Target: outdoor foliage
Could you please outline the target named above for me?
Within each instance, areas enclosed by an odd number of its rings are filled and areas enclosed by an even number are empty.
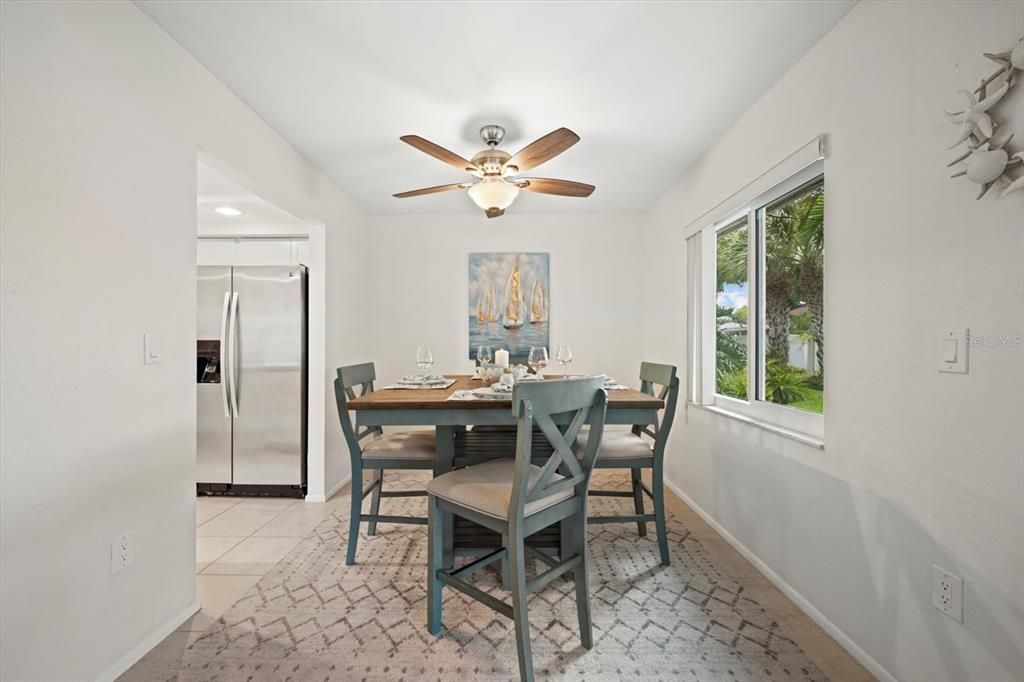
[[[723,333],[721,322],[726,321],[736,321],[732,309],[725,309],[719,308],[718,325],[716,325],[716,392],[746,400],[746,389],[747,353],[746,341],[744,337]],[[725,378],[738,375],[743,377],[743,389],[737,388],[735,384],[728,384]]]
[[[717,384],[717,392],[721,394],[740,399],[747,399],[747,373],[745,368],[719,373],[716,378]]]
[[[766,365],[765,372],[765,392],[766,398],[773,402],[781,404],[789,404],[807,399],[810,395],[810,389],[806,382],[807,376],[805,372],[784,362],[779,362],[775,360],[769,360]]]
[[[765,379],[765,390],[766,398],[773,402],[787,405],[812,400],[820,390],[812,387],[811,382],[813,378],[798,368],[786,364],[769,361],[766,366]],[[719,373],[716,379],[716,391],[721,394],[747,400],[747,372],[745,367]]]
[[[819,183],[768,206],[763,212],[765,260],[763,277],[764,297],[765,399],[821,413],[822,371],[824,364],[823,307],[824,221],[824,185]],[[716,365],[716,388],[721,394],[747,399],[745,333],[723,333],[722,325],[733,321],[745,330],[747,322],[747,307],[735,310],[720,307],[717,312],[718,323]],[[749,246],[747,229],[741,228],[721,232],[717,240],[717,285],[720,293],[727,284],[747,286]],[[814,375],[789,364],[791,335],[814,345],[817,371]]]

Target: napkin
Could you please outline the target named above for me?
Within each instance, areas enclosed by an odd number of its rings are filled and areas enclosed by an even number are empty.
[[[446,384],[450,381],[443,376],[433,375],[429,376],[417,375],[405,375],[396,383],[403,385],[414,385],[437,384]]]
[[[441,376],[434,375],[426,377],[419,375],[406,375],[400,379],[394,384],[382,387],[385,389],[445,389],[451,386],[455,383],[455,379],[451,379]]]
[[[469,390],[455,390],[447,400],[454,401],[493,400],[508,400],[511,394],[511,387],[507,390],[497,389],[497,385],[490,387],[485,387]]]

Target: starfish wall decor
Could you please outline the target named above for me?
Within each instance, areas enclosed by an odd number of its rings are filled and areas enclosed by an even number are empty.
[[[954,112],[945,111],[948,121],[960,125],[960,131],[955,141],[949,148],[953,149],[966,142],[967,150],[948,164],[948,167],[963,164],[953,178],[964,176],[981,187],[977,199],[981,199],[998,182],[1006,185],[1001,194],[1002,198],[1024,188],[1024,174],[1013,179],[1006,171],[1024,165],[1024,152],[1010,153],[1005,148],[1013,138],[1013,134],[1004,134],[998,121],[993,119],[990,109],[1003,99],[1015,84],[1020,71],[1024,71],[1024,37],[1011,50],[1001,53],[985,53],[985,57],[999,65],[998,70],[983,80],[975,91],[960,90],[967,104],[963,110]]]

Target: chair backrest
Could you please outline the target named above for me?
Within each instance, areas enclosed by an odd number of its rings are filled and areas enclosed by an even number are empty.
[[[640,371],[641,391],[649,395],[658,397],[666,403],[661,421],[652,425],[635,425],[632,430],[636,435],[645,434],[653,438],[655,458],[660,459],[663,454],[675,415],[680,383],[677,374],[677,366],[646,362],[642,362]]]
[[[338,368],[334,386],[338,413],[343,434],[350,451],[350,455],[353,461],[353,471],[355,471],[357,462],[361,460],[361,449],[359,442],[367,436],[382,433],[382,428],[378,426],[368,427],[358,432],[353,424],[348,407],[348,401],[372,393],[374,389],[373,384],[376,377],[374,363],[363,363]],[[355,393],[358,386],[359,394]]]
[[[579,379],[551,380],[517,384],[512,397],[512,410],[517,422],[516,462],[509,518],[523,520],[525,507],[528,503],[570,489],[585,502],[590,476],[602,437],[606,411],[607,395],[603,388],[604,378],[583,378]],[[540,430],[554,450],[533,482],[529,480],[532,452],[534,426]],[[575,441],[582,428],[589,421],[589,435],[582,459],[578,459],[574,451]],[[565,415],[571,420],[567,427],[559,428],[552,417],[556,415]],[[564,478],[554,479],[555,473],[560,473]]]

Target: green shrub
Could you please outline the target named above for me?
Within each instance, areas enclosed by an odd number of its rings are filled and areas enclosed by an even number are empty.
[[[741,367],[728,371],[720,372],[716,378],[716,389],[718,393],[732,397],[745,400],[747,399],[747,371],[745,367]]]
[[[746,339],[736,335],[725,334],[720,331],[716,330],[716,366],[720,372],[729,372],[741,368],[745,370],[747,362],[746,354],[747,350]]]
[[[765,378],[765,388],[766,396],[770,401],[780,404],[789,404],[808,399],[811,394],[807,382],[806,374],[798,368],[773,360],[769,360],[766,365]]]

